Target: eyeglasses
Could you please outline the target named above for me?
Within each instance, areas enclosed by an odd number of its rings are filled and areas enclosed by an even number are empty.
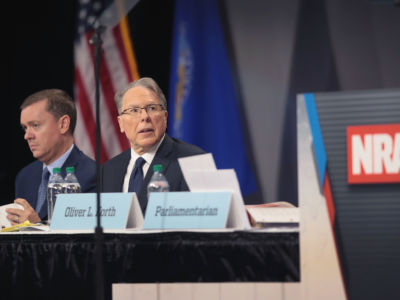
[[[130,107],[126,109],[121,112],[121,115],[126,114],[136,118],[140,117],[142,110],[144,109],[149,116],[153,115],[163,110],[164,110],[164,108],[162,104],[149,104],[143,107]]]

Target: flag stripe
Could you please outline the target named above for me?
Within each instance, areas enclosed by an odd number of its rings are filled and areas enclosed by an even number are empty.
[[[119,26],[115,28],[114,27],[113,33],[115,37],[116,44],[118,48],[119,51],[121,51],[121,60],[122,60],[124,64],[123,65],[125,71],[128,76],[128,80],[130,81],[132,80],[132,76],[131,71],[129,66],[129,62],[126,54],[124,45],[123,44],[120,28],[120,26]]]
[[[121,22],[113,28],[107,28],[102,35],[102,49],[100,59],[100,101],[99,105],[101,133],[101,163],[129,148],[129,143],[124,134],[120,132],[118,121],[118,113],[114,97],[116,91],[122,89],[137,73],[137,68],[129,35],[128,23],[126,17]],[[89,39],[93,34],[92,28],[94,19],[103,13],[104,8],[108,9],[104,3],[88,0],[80,0],[77,17],[77,38],[75,44],[75,95],[77,103],[78,116],[78,122],[75,132],[75,142],[85,153],[94,158],[95,148],[95,82],[93,45],[89,44]]]
[[[115,89],[111,81],[110,76],[109,69],[106,61],[104,55],[100,55],[100,80],[101,84],[100,86],[102,94],[102,101],[101,105],[106,105],[107,110],[101,112],[107,112],[111,116],[116,112],[116,108],[113,102],[111,102],[113,98],[115,93]],[[93,45],[88,44],[90,51],[90,55],[94,65],[94,59]],[[106,44],[109,38],[105,32],[103,43]],[[115,126],[115,122],[111,122],[110,125]],[[102,110],[105,107],[101,107]],[[112,121],[112,116],[111,119]]]
[[[126,138],[119,134],[119,126],[117,122],[117,110],[114,99],[115,89],[112,81],[110,77],[108,62],[113,61],[112,59],[106,59],[105,57],[110,51],[109,43],[112,43],[112,39],[109,29],[104,33],[103,42],[104,53],[100,58],[100,87],[101,91],[100,104],[100,116],[102,139],[107,141],[105,145],[106,155],[102,161],[103,162],[121,152],[122,147],[121,146],[124,142]],[[89,53],[93,64],[94,64],[94,56],[93,47],[87,39],[87,45],[90,49]]]
[[[82,118],[91,117],[95,121],[95,85],[93,50],[89,42],[90,34],[86,34],[76,46],[76,62],[79,67],[80,65],[82,86],[87,96],[88,107],[92,109],[89,110],[82,110]],[[106,106],[104,102],[104,95],[101,87],[100,92],[100,120],[102,139],[105,140],[104,145],[101,149],[102,153],[101,158],[103,162],[109,158],[112,152],[117,152],[120,151],[113,148],[118,147],[118,141],[116,137],[115,132],[112,128],[112,121],[109,114],[108,109],[104,109]],[[95,145],[93,145],[91,153],[95,153]],[[82,143],[77,140],[78,147],[80,147]],[[78,93],[78,101],[80,101]]]
[[[77,144],[81,150],[84,149],[86,154],[90,157],[94,157],[95,156],[93,150],[90,138],[86,127],[84,122],[83,121],[81,122],[77,122],[76,125],[74,135],[75,140],[75,144]],[[80,101],[78,101],[76,106],[77,112],[77,120],[84,120],[80,106]],[[75,89],[75,93],[73,94],[77,95],[77,91],[76,82],[74,88]]]
[[[110,92],[107,96],[107,104],[109,107],[110,116],[113,122],[115,134],[119,141],[119,150],[116,154],[112,152],[113,156],[126,149],[130,146],[129,145],[125,135],[120,132],[119,125],[117,120],[118,112],[114,97],[116,91],[121,89],[129,83],[129,75],[124,71],[126,65],[121,56],[121,52],[117,46],[119,38],[114,35],[114,30],[105,33],[104,44],[104,53],[102,63],[103,67],[102,72],[102,78],[105,82],[103,87],[104,91],[107,88],[106,81],[109,85],[108,90]]]
[[[79,126],[75,132],[75,139],[76,143],[81,149],[83,151],[92,158],[95,159],[95,126],[94,111],[91,109],[94,108],[94,73],[92,61],[89,54],[89,50],[86,46],[86,35],[82,35],[77,43],[75,43],[75,94],[77,105],[80,109],[80,115],[79,113],[77,123],[80,124],[80,123],[84,124],[85,130],[84,132],[78,131]],[[89,139],[91,141],[90,146],[86,141]],[[92,82],[92,85],[88,84]]]
[[[80,101],[79,102],[80,111],[86,112],[85,116],[83,120],[85,124],[87,132],[89,138],[93,149],[95,149],[95,121],[93,117],[93,113],[91,113],[91,107],[89,103],[90,101],[87,95],[83,85],[82,78],[78,69],[76,69],[75,74],[75,81],[77,89],[77,93],[79,96]],[[100,147],[101,155],[101,159],[104,159],[106,154],[103,144],[101,142]],[[95,151],[92,152],[95,153]]]

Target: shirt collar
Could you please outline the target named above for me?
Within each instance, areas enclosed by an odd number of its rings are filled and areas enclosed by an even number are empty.
[[[141,155],[138,155],[131,147],[131,160],[133,160],[135,162],[137,158],[141,156],[141,157],[145,159],[146,163],[151,164],[152,161],[159,147],[163,141],[165,137],[165,133],[163,136],[157,144],[151,148],[150,149],[150,150]]]
[[[67,159],[71,152],[74,146],[74,144],[72,144],[72,145],[68,150],[52,163],[48,165],[45,165],[43,162],[43,169],[47,167],[48,171],[52,174],[53,174],[53,168],[61,168]]]

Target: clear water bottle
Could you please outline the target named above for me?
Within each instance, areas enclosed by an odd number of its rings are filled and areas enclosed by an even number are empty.
[[[52,217],[57,195],[61,193],[63,193],[63,188],[64,180],[62,176],[61,175],[61,168],[53,168],[53,174],[50,176],[47,188],[47,193],[48,215],[48,223],[50,224]]]
[[[67,167],[66,170],[67,173],[65,178],[64,179],[64,193],[80,193],[81,189],[81,188],[76,176],[75,175],[75,168],[73,167]]]
[[[167,180],[163,174],[162,172],[163,170],[163,166],[161,165],[154,165],[153,168],[154,174],[153,174],[149,183],[147,187],[147,195],[149,199],[149,197],[151,192],[168,192],[169,190],[169,185]]]

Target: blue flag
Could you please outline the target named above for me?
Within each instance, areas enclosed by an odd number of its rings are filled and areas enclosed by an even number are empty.
[[[178,0],[176,2],[174,23],[170,90],[169,115],[168,128],[170,135],[196,145],[213,154],[218,169],[235,169],[244,197],[258,191],[254,174],[245,151],[245,143],[238,103],[228,58],[217,5],[215,0]]]

